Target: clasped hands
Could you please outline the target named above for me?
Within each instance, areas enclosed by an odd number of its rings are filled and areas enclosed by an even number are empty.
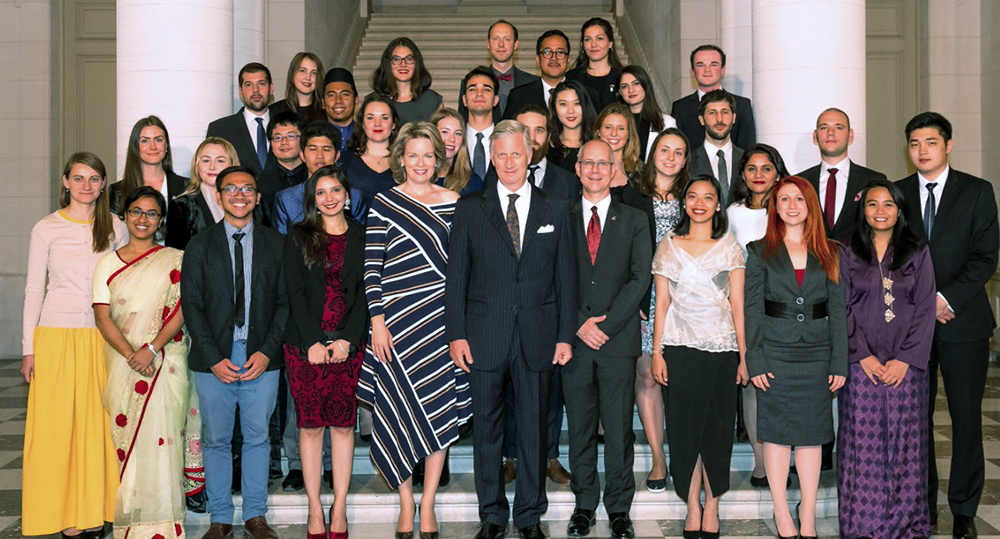
[[[886,385],[894,387],[899,387],[902,383],[908,368],[908,364],[896,359],[892,359],[888,361],[884,365],[873,355],[860,360],[860,365],[868,378],[875,386],[878,383],[876,378]]]
[[[227,384],[237,381],[250,381],[259,377],[266,369],[269,363],[269,357],[258,351],[251,355],[244,366],[247,372],[240,373],[241,369],[231,362],[230,358],[225,358],[211,367],[211,371],[216,377],[220,381]]]
[[[310,364],[316,365],[330,363],[342,363],[347,359],[350,347],[350,345],[346,340],[341,339],[325,344],[318,342],[313,344],[308,350],[307,358]]]
[[[126,359],[128,366],[133,370],[142,376],[149,377],[153,375],[155,371],[154,364],[155,355],[147,346],[143,346],[132,352]]]

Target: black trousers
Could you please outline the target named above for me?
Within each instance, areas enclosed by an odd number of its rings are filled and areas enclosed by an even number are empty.
[[[550,384],[548,415],[548,440],[546,452],[546,459],[559,459],[559,445],[564,413],[564,403],[561,376],[562,367],[558,365],[553,369]],[[503,451],[504,458],[516,459],[516,449],[517,431],[515,417],[516,407],[513,384],[508,382],[506,398],[506,436]]]
[[[966,343],[945,343],[935,337],[928,367],[930,380],[929,433],[929,481],[928,502],[931,509],[936,509],[939,483],[935,457],[933,419],[938,384],[937,370],[940,366],[949,412],[952,423],[952,452],[948,491],[948,501],[952,514],[975,517],[985,482],[985,466],[982,436],[982,405],[988,372],[989,344],[988,340]]]
[[[604,357],[597,355],[576,355],[563,368],[562,377],[569,431],[569,461],[573,474],[571,489],[575,495],[577,508],[595,511],[601,499],[601,488],[598,468],[598,422],[603,423],[605,439],[605,483],[603,500],[607,513],[629,512],[635,492],[635,479],[633,474],[635,434],[632,425],[635,396],[636,357]]]
[[[518,470],[512,519],[519,529],[539,523],[541,517],[547,510],[547,498],[545,490],[545,457],[547,444],[549,388],[552,371],[534,371],[529,368],[523,353],[518,331],[516,327],[507,362],[495,371],[476,370],[475,363],[468,377],[473,401],[474,437],[474,477],[479,505],[480,520],[499,526],[506,526],[511,512],[506,496],[502,465],[505,430],[505,398],[508,379],[512,382],[517,403],[515,410]]]

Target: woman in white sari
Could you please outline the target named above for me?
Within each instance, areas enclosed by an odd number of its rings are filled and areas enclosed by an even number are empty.
[[[149,187],[141,187],[128,195],[121,208],[132,240],[127,246],[104,257],[95,270],[93,298],[96,322],[107,343],[105,349],[108,377],[103,397],[104,406],[111,419],[111,436],[118,459],[121,485],[116,496],[114,538],[145,539],[155,537],[184,537],[185,493],[203,489],[205,485],[192,477],[201,465],[200,420],[189,383],[187,363],[187,340],[183,330],[180,294],[181,251],[156,245],[154,238],[166,209],[162,195]]]

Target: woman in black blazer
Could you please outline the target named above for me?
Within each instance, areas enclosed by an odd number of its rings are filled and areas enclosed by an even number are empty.
[[[325,538],[328,530],[331,539],[347,537],[346,497],[352,473],[355,423],[357,414],[357,387],[368,316],[364,285],[364,259],[365,237],[363,228],[344,212],[349,203],[350,190],[342,170],[333,165],[319,168],[306,183],[303,208],[306,218],[292,228],[286,242],[284,261],[290,313],[285,333],[285,361],[291,394],[295,404],[303,473],[309,505],[307,532],[310,539]],[[330,427],[335,501],[330,512],[332,520],[327,527],[319,495],[322,470],[323,431]]]
[[[767,231],[764,238],[748,245],[745,289],[746,361],[751,380],[758,391],[757,436],[762,441],[765,467],[774,503],[775,525],[780,537],[798,536],[787,504],[786,483],[793,446],[801,492],[800,532],[803,538],[815,537],[815,509],[821,462],[821,445],[833,439],[832,394],[844,384],[847,372],[847,331],[844,287],[839,271],[838,244],[826,238],[822,222],[823,216],[816,193],[807,180],[794,176],[778,180],[770,195]]]

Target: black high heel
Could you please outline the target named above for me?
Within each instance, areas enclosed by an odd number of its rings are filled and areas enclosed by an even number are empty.
[[[778,528],[775,514],[772,512],[772,519],[775,524],[775,532],[778,539],[800,539],[800,535],[786,536],[781,536],[779,531],[776,529]]]
[[[801,518],[799,514],[800,512],[801,501],[797,503],[796,508],[796,518],[799,522],[800,528],[801,526]],[[818,537],[816,536],[805,536],[799,535],[800,539],[818,539]]]

